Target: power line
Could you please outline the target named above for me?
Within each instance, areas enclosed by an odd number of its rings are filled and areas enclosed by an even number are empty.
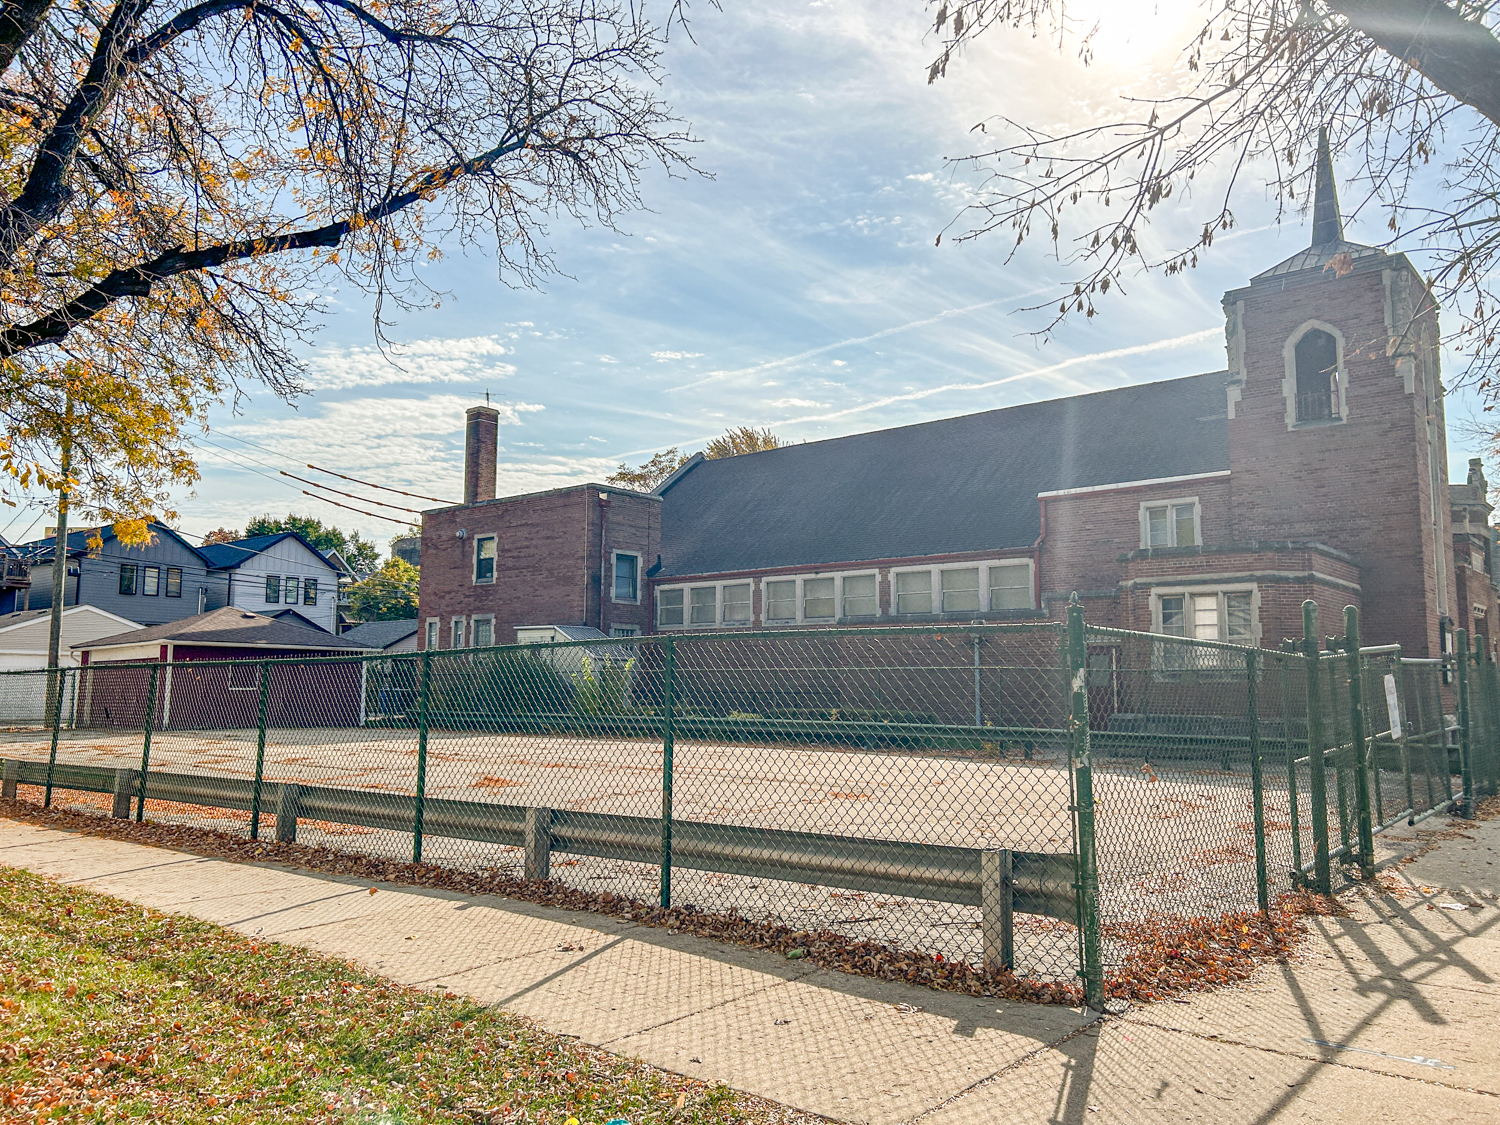
[[[455,502],[439,498],[409,492],[361,480],[308,463],[307,467],[316,471],[321,472],[368,487],[397,493],[404,496],[428,500],[445,505],[454,505]]]
[[[308,485],[364,502],[393,509],[420,515],[420,511],[359,496],[338,490],[319,483],[307,480],[284,470],[279,470],[281,475]]]
[[[396,523],[409,528],[413,526],[413,522],[386,516],[376,513],[370,513],[312,493],[305,490],[300,490],[302,494],[345,509],[373,518],[381,519],[390,522]]]

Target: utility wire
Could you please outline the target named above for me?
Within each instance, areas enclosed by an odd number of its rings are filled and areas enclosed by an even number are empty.
[[[439,498],[404,491],[368,482],[339,473],[308,463],[307,467],[316,471],[328,474],[364,486],[397,493],[404,496],[428,500],[445,505],[454,505],[455,502]]]
[[[375,513],[371,513],[303,490],[299,490],[302,494],[329,504],[350,510],[363,515],[399,524],[409,529],[413,526],[412,521],[407,521]]]
[[[366,503],[420,515],[420,511],[368,498],[362,497],[335,489],[290,473],[280,469],[280,475],[305,484]]]

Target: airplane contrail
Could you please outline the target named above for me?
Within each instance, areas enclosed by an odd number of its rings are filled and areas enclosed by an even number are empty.
[[[1143,344],[1135,345],[1072,357],[1054,364],[992,380],[970,383],[952,383],[898,395],[892,395],[833,412],[777,420],[766,425],[788,425],[831,420],[900,402],[915,401],[946,392],[962,390],[969,391],[987,389],[1025,379],[1048,375],[1072,367],[1094,362],[1170,349],[1203,341],[1222,332],[1221,328],[1214,327],[1196,332]]]
[[[967,383],[952,383],[908,393],[888,396],[832,412],[763,422],[762,425],[779,426],[833,420],[900,402],[914,401],[950,391],[970,391],[992,388],[1025,379],[1049,375],[1075,366],[1191,345],[1213,337],[1222,332],[1221,328],[1214,327],[1166,339],[1076,356],[1046,366],[987,381]],[[657,446],[613,455],[620,459],[656,452],[665,447]],[[675,444],[679,446],[709,440],[720,435],[716,433],[697,437],[680,439]],[[900,329],[889,329],[887,334]]]
[[[1035,294],[1028,293],[995,299],[959,308],[946,310],[929,317],[887,328],[865,336],[847,339],[815,348],[793,355],[737,369],[715,371],[704,374],[693,382],[668,389],[673,392],[694,388],[706,383],[737,376],[754,374],[792,364],[847,347],[876,340],[909,330],[929,325],[951,317],[967,314],[999,304],[1022,299]]]

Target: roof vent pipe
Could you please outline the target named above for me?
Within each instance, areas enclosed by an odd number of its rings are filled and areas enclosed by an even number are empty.
[[[466,418],[464,505],[495,499],[496,483],[498,412],[494,407],[469,407]]]

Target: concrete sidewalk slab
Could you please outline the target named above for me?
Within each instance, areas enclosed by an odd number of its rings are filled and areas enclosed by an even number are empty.
[[[1352,916],[1313,918],[1292,962],[1267,967],[1240,987],[1147,1006],[1098,1022],[1070,1009],[1000,1003],[824,971],[768,954],[612,919],[487,896],[381,885],[267,865],[233,863],[0,820],[0,859],[127,899],[345,958],[402,983],[460,993],[531,1016],[542,1025],[620,1053],[844,1121],[882,1125],[1023,1125],[1118,1125],[1138,1121],[1263,1125],[1283,1121],[1360,1122],[1390,1118],[1412,1123],[1500,1120],[1500,1028],[1491,1015],[1500,991],[1500,910],[1476,891],[1446,887],[1437,876],[1452,872],[1441,850],[1462,842],[1469,863],[1500,855],[1500,819],[1454,829],[1428,822],[1442,847],[1392,872],[1420,888],[1402,896],[1350,896]],[[1428,910],[1427,905],[1460,900],[1480,909]]]
[[[1084,1030],[1056,1048],[1037,1053],[1001,1076],[921,1118],[922,1125],[1112,1125],[1140,1122],[1276,1125],[1381,1122],[1474,1123],[1498,1119],[1500,1100],[1484,1095],[1319,1061],[1316,1057],[1266,1051],[1113,1020]]]
[[[144,905],[203,918],[249,935],[286,942],[353,961],[400,983],[462,993],[528,1016],[548,1028],[666,1068],[714,1080],[837,1120],[896,1125],[1091,1022],[1090,1014],[1061,1007],[1013,1005],[809,969],[778,956],[619,921],[485,896],[380,884],[372,896],[367,882],[264,865],[207,859],[140,845],[0,821],[0,860]]]

